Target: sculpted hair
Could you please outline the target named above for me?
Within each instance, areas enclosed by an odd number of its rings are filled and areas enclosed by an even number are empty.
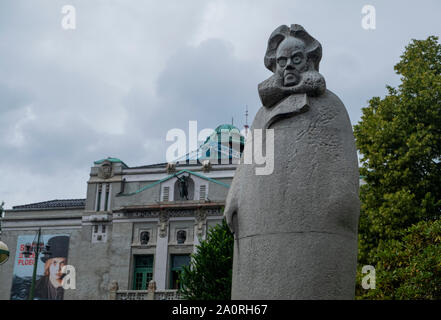
[[[302,40],[305,44],[308,61],[309,68],[313,68],[315,71],[319,71],[319,64],[321,60],[322,56],[322,47],[320,43],[314,38],[306,32],[302,26],[295,24],[290,27],[283,25],[274,30],[269,39],[267,49],[264,60],[264,64],[270,71],[275,72],[276,70],[276,55],[277,49],[282,41],[289,37],[293,37]]]

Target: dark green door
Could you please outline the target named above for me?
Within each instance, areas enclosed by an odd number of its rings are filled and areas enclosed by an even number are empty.
[[[134,258],[134,267],[133,286],[133,290],[147,290],[149,282],[153,279],[153,255],[135,255]]]

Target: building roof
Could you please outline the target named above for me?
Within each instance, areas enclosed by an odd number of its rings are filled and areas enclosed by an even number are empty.
[[[158,164],[145,165],[141,166],[131,167],[128,169],[139,169],[156,168],[166,168],[167,164],[168,163],[156,163]]]
[[[122,163],[125,167],[129,167],[120,159],[112,157],[108,157],[108,158],[95,161],[94,160],[94,164],[98,165],[101,164],[106,161],[113,163]]]
[[[65,199],[63,200],[54,200],[35,203],[23,205],[15,206],[12,207],[12,210],[16,210],[37,209],[53,209],[76,208],[84,208],[86,199]]]
[[[235,158],[239,159],[241,155],[245,142],[245,137],[241,134],[239,129],[233,125],[229,124],[222,124],[217,127],[210,136],[207,137],[203,144],[200,145],[198,149],[174,160],[174,162],[179,162],[179,166],[194,165],[186,163],[190,160],[196,160],[200,165],[202,160],[211,159],[211,154],[213,153],[218,155],[216,159]],[[168,163],[162,163],[132,167],[130,167],[121,160],[120,158],[109,157],[108,158],[94,161],[94,165],[99,165],[106,161],[113,163],[122,163],[125,169],[142,169],[165,168]],[[222,145],[222,134],[227,134],[230,141],[233,145],[229,147]],[[237,147],[238,145],[240,150],[233,150],[232,146]]]

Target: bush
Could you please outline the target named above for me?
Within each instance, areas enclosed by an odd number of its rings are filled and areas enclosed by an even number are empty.
[[[181,287],[180,291],[184,298],[190,300],[227,300],[231,299],[232,268],[234,239],[224,219],[222,223],[216,226],[208,231],[206,239],[197,246],[196,253],[192,255],[192,260],[190,266],[183,267],[180,277]]]

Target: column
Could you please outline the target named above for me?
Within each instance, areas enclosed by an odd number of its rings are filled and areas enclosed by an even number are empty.
[[[166,289],[167,269],[168,247],[168,231],[165,236],[161,237],[161,232],[158,232],[155,257],[154,275],[154,279],[156,283],[157,289],[162,290]],[[168,225],[166,228],[168,229]]]

